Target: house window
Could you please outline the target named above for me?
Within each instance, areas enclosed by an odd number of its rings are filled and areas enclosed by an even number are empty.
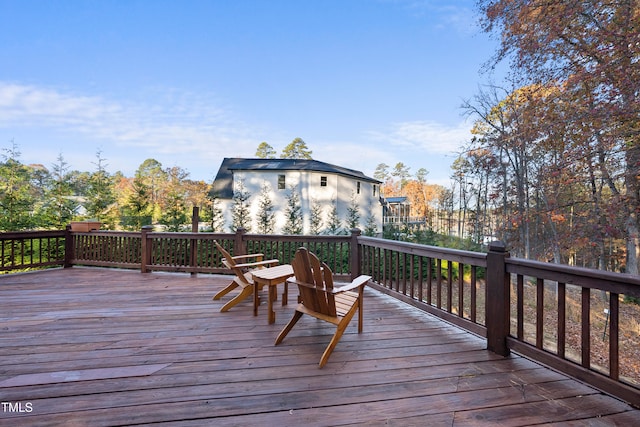
[[[361,184],[360,182],[357,182],[357,186],[356,190],[357,194],[360,194]]]
[[[326,187],[327,185],[327,177],[325,176],[321,176],[320,179],[320,186],[322,187]]]
[[[281,190],[286,188],[285,177],[285,175],[278,175],[278,189],[280,189]]]
[[[376,190],[377,188],[376,187],[378,186],[374,185],[372,186],[373,190],[373,197],[377,196],[376,195]]]

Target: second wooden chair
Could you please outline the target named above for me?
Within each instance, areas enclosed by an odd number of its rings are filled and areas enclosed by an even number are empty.
[[[214,242],[217,248],[223,256],[222,262],[227,268],[231,269],[236,276],[230,284],[216,294],[212,299],[216,301],[237,287],[241,288],[240,293],[221,307],[220,312],[225,312],[245,299],[253,294],[254,290],[254,283],[251,271],[261,268],[275,266],[280,262],[276,259],[264,260],[264,255],[260,253],[248,255],[241,255],[233,256],[216,241]],[[242,262],[248,260],[255,260],[251,262]]]

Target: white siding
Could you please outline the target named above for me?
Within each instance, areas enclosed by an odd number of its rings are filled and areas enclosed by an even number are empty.
[[[312,171],[268,171],[260,170],[258,171],[235,171],[234,176],[234,188],[237,188],[239,180],[244,180],[244,189],[252,195],[249,200],[250,206],[252,227],[251,232],[257,232],[256,218],[258,213],[262,187],[265,182],[269,185],[271,198],[275,209],[275,234],[281,233],[286,223],[285,213],[287,208],[287,199],[291,190],[291,186],[296,186],[300,197],[303,220],[304,234],[309,233],[310,225],[310,213],[313,199],[323,206],[324,224],[325,228],[331,208],[332,201],[336,200],[338,215],[346,228],[346,218],[353,194],[359,206],[360,216],[359,228],[363,230],[370,214],[374,214],[378,231],[382,232],[382,208],[379,202],[378,195],[374,196],[372,183],[333,173]],[[232,216],[233,200],[222,200],[221,208],[225,217],[226,229],[232,229]],[[283,191],[278,189],[278,175],[285,175],[286,187]],[[327,187],[321,187],[321,177],[327,177]],[[360,182],[360,194],[356,194],[357,182]]]

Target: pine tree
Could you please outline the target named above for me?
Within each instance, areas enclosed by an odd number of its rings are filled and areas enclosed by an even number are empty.
[[[325,231],[326,234],[333,235],[343,234],[342,223],[338,215],[337,207],[337,203],[335,199],[332,200],[332,205],[329,216],[327,227]]]
[[[398,162],[391,173],[391,175],[399,179],[400,183],[400,187],[401,191],[402,191],[407,183],[410,176],[409,170],[411,169],[402,162]]]
[[[188,178],[188,172],[176,166],[167,170],[169,179],[165,197],[166,204],[162,214],[161,221],[167,226],[169,231],[180,231],[181,227],[189,222],[189,216],[187,212],[184,181]]]
[[[152,221],[151,215],[150,188],[144,182],[140,174],[137,172],[131,184],[130,191],[125,200],[124,206],[122,208],[122,213],[121,222],[125,229],[138,230],[144,225],[149,225]]]
[[[28,229],[34,225],[32,221],[31,211],[35,201],[33,197],[33,189],[30,180],[30,176],[29,169],[18,161],[20,154],[16,144],[12,142],[12,148],[3,150],[7,154],[3,154],[4,162],[0,164],[0,230],[7,231],[18,231]]]
[[[373,212],[373,207],[371,201],[368,206],[368,210],[369,214],[366,219],[366,221],[364,225],[364,229],[363,234],[366,236],[374,237],[378,235],[377,223],[376,218]]]
[[[296,138],[282,150],[281,158],[286,159],[312,159],[311,155],[312,151],[308,149],[306,143],[300,138]]]
[[[310,235],[319,235],[322,228],[322,216],[323,210],[321,204],[315,199],[313,199],[312,202],[310,216]]]
[[[286,219],[286,223],[283,230],[283,234],[302,234],[303,230],[300,197],[297,191],[297,186],[290,186],[290,192],[287,198],[287,207],[285,213]]]
[[[239,229],[242,228],[249,232],[251,228],[250,207],[248,202],[251,196],[251,195],[246,189],[244,185],[244,180],[240,179],[234,192],[232,200],[233,200],[232,215],[232,227],[231,232],[234,232]]]
[[[351,200],[350,204],[347,210],[347,229],[354,229],[359,227],[360,216],[358,202],[357,204],[357,199],[355,193],[352,193]]]
[[[174,232],[180,231],[181,227],[187,223],[188,219],[183,201],[183,197],[177,189],[172,189],[166,194],[167,206],[168,206],[163,212],[161,220],[167,227],[167,231]]]
[[[223,231],[224,227],[224,216],[221,208],[220,207],[220,199],[218,193],[208,193],[208,199],[210,200],[211,218],[210,223],[212,232],[218,232]]]
[[[364,232],[363,232],[365,236],[375,237],[378,233],[377,225],[375,216],[371,213],[367,218],[366,222],[364,226]]]
[[[260,234],[273,234],[275,226],[275,217],[274,206],[271,197],[271,191],[269,185],[265,182],[262,187],[260,197],[257,218],[257,232]]]
[[[73,218],[76,203],[73,199],[73,191],[69,171],[69,165],[64,159],[62,154],[58,154],[57,161],[53,166],[52,172],[47,186],[48,190],[44,196],[44,201],[41,220],[42,225],[50,226],[59,229],[64,229],[66,225],[70,223]]]
[[[90,177],[89,182],[89,186],[87,194],[87,203],[86,205],[88,217],[96,219],[106,223],[108,222],[107,213],[107,208],[115,202],[113,179],[109,174],[106,169],[107,164],[102,155],[101,149],[96,152],[96,163],[94,163],[97,169]]]
[[[275,159],[276,157],[276,152],[273,147],[266,142],[261,142],[258,147],[256,153],[256,158],[271,159]]]

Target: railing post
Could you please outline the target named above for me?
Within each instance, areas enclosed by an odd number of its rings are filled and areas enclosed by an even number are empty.
[[[68,268],[72,267],[72,262],[74,258],[74,251],[73,236],[71,230],[71,225],[67,225],[65,229],[65,252],[64,257],[63,268]]]
[[[244,235],[246,234],[247,230],[243,228],[237,228],[234,238],[234,251],[233,256],[241,255],[245,255],[247,254],[246,250],[246,246],[244,240]]]
[[[361,230],[356,228],[351,229],[350,252],[350,268],[351,280],[353,280],[360,275],[361,256],[358,243],[358,238],[361,234]]]
[[[487,265],[486,278],[487,292],[486,311],[487,345],[487,349],[503,356],[508,356],[510,351],[507,345],[507,337],[509,333],[510,323],[510,277],[505,268],[505,259],[510,256],[505,247],[504,243],[500,241],[495,241],[489,244],[489,251],[487,255]]]
[[[144,225],[141,230],[141,273],[149,273],[150,271],[148,267],[151,264],[152,244],[147,234],[153,230],[153,226],[149,225]]]
[[[197,264],[197,239],[191,239],[190,252],[190,267],[196,268]],[[198,233],[199,229],[199,207],[195,206],[194,205],[192,213],[192,230],[191,228],[192,233]],[[198,275],[194,270],[189,274],[193,277]]]

